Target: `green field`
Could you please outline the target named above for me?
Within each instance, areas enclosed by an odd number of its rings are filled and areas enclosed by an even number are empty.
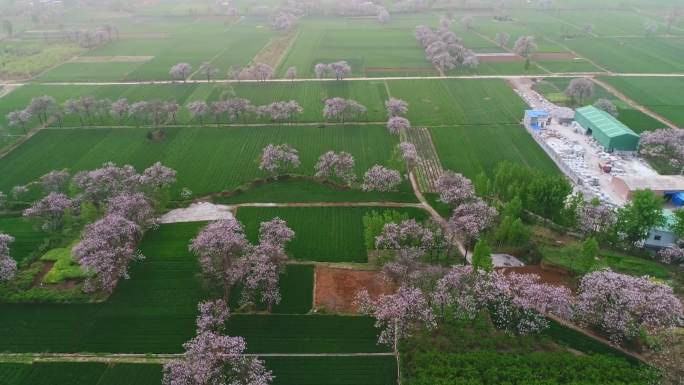
[[[132,265],[131,279],[122,281],[109,299],[102,304],[0,304],[0,352],[43,352],[175,353],[180,351],[182,343],[193,336],[197,303],[210,297],[210,293],[202,286],[196,257],[188,251],[188,243],[205,223],[193,222],[160,226],[159,230],[147,234],[139,247],[147,259]],[[230,333],[247,337],[250,352],[373,352],[385,349],[375,345],[375,332],[372,319],[358,317],[299,315],[291,313],[306,313],[311,306],[313,271],[310,266],[294,266],[283,277],[281,283],[282,303],[273,310],[289,314],[268,315],[234,314],[229,322]]]
[[[506,160],[518,163],[550,173],[559,173],[558,169],[553,162],[522,127],[516,124],[500,124],[496,125],[479,125],[452,127],[439,127],[431,128],[430,131],[442,164],[445,168],[457,171],[472,179],[482,172],[488,173],[490,177],[499,163]],[[481,151],[486,147],[487,151]]]
[[[287,266],[286,272],[281,276],[279,284],[281,295],[281,303],[273,306],[272,312],[283,314],[306,314],[311,310],[313,303],[313,295],[314,265],[292,264]],[[241,290],[239,284],[231,291],[230,309],[235,309],[239,308]],[[256,310],[261,311],[266,310],[266,306],[259,303]]]
[[[383,208],[326,207],[303,207],[269,208],[242,207],[237,210],[237,217],[243,224],[250,239],[256,241],[259,225],[263,221],[276,217],[284,219],[297,235],[288,247],[288,253],[291,258],[309,261],[334,262],[367,262],[367,255],[364,243],[362,216],[371,210],[382,211]],[[427,213],[419,209],[396,209],[399,211],[408,213],[410,217],[420,220],[427,218]]]
[[[339,357],[311,356],[309,357],[264,357],[267,368],[275,375],[274,385],[396,385],[396,359],[392,356],[343,356]],[[0,383],[6,385],[160,385],[162,377],[162,366],[157,364],[138,364],[120,363],[114,364],[79,362],[38,362],[33,364],[19,363],[0,363]]]
[[[10,255],[19,263],[36,252],[46,234],[36,228],[34,223],[27,221],[22,216],[6,215],[0,215],[0,233],[5,233],[15,238],[14,242],[10,245]]]
[[[608,83],[633,100],[640,104],[670,120],[680,127],[684,126],[684,94],[682,90],[684,86],[684,78],[680,77],[610,77],[612,78],[604,77],[600,79]],[[658,123],[657,128],[662,128],[662,124]]]
[[[229,68],[246,66],[269,40],[273,34],[268,28],[260,28],[261,20],[244,20],[240,23],[227,24],[219,18],[205,20],[200,23],[192,20],[153,18],[148,21],[149,27],[144,31],[132,31],[103,46],[87,52],[86,57],[111,56],[147,56],[149,60],[112,63],[113,62],[89,63],[66,63],[40,76],[38,81],[63,81],[170,80],[169,69],[178,62],[188,62],[196,72],[202,62],[211,62],[219,71],[218,77],[225,78]]]
[[[365,192],[359,189],[343,188],[337,186],[320,183],[312,179],[286,178],[281,178],[275,181],[251,186],[241,187],[231,195],[218,195],[213,198],[214,203],[229,204],[234,204],[254,202],[271,203],[303,203],[326,202],[380,202],[384,201],[401,202],[418,202],[413,191],[405,191],[384,193],[378,192]]]
[[[173,196],[182,188],[188,186],[197,196],[225,190],[231,190],[256,178],[266,177],[265,173],[258,170],[258,160],[264,147],[270,143],[288,143],[300,151],[301,167],[296,172],[313,176],[315,163],[320,155],[329,150],[350,152],[355,157],[357,174],[360,178],[366,170],[375,164],[387,164],[398,139],[389,135],[383,126],[358,126],[352,125],[323,127],[282,125],[284,126],[218,128],[206,127],[168,128],[164,140],[152,143],[146,137],[147,130],[131,128],[71,129],[66,130],[54,129],[42,131],[19,148],[0,160],[0,174],[4,176],[0,182],[0,190],[7,191],[16,185],[26,183],[53,169],[69,168],[72,172],[98,167],[104,162],[111,161],[121,164],[130,164],[141,170],[158,161],[178,171],[178,179]]]

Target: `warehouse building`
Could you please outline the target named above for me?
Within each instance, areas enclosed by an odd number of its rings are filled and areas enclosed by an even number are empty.
[[[633,193],[638,190],[648,189],[652,191],[657,195],[666,198],[671,198],[676,206],[674,201],[678,195],[684,191],[684,176],[676,175],[630,176],[625,175],[623,176],[616,176],[611,179],[611,185],[612,189],[622,200],[627,201],[631,199]]]
[[[576,110],[575,121],[602,146],[608,152],[618,151],[623,152],[632,152],[638,150],[639,140],[639,135],[638,135],[611,115],[593,106],[586,106]]]

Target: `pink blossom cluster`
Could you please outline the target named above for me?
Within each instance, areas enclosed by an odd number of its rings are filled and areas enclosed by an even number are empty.
[[[267,117],[274,121],[287,121],[292,119],[303,112],[303,109],[296,100],[291,100],[289,101],[281,101],[262,106],[256,107],[256,111],[257,117]]]
[[[388,131],[392,134],[397,134],[404,133],[411,128],[411,124],[409,120],[403,117],[393,116],[388,119],[387,123],[387,127]]]
[[[596,328],[607,334],[610,339],[617,342],[636,337],[643,329],[650,331],[677,326],[684,315],[682,311],[682,304],[674,294],[672,288],[664,284],[655,282],[648,277],[634,277],[617,273],[606,269],[586,274],[581,280],[578,292],[576,312],[578,321],[585,325]]]
[[[117,215],[135,223],[143,229],[148,229],[153,227],[157,224],[154,210],[149,200],[141,193],[135,193],[131,194],[124,194],[113,197],[108,200],[107,207],[107,214],[112,215]]]
[[[476,198],[474,200],[460,205],[456,207],[448,221],[451,228],[458,234],[468,241],[475,239],[494,222],[498,214],[495,208],[489,207],[482,199]]]
[[[371,299],[367,291],[362,291],[357,294],[356,304],[360,312],[370,315],[376,319],[375,327],[380,329],[378,343],[391,345],[396,347],[397,341],[408,336],[418,327],[432,328],[436,326],[436,320],[426,294],[420,289],[412,287],[402,286],[396,293],[382,296],[375,300]]]
[[[440,200],[444,203],[457,205],[475,198],[475,191],[472,182],[461,174],[450,171],[445,171],[437,180],[435,186],[440,196]]]
[[[673,244],[658,251],[657,255],[661,262],[666,264],[670,264],[684,262],[684,249],[678,245]]]
[[[269,21],[271,29],[281,32],[287,32],[291,30],[296,24],[298,20],[298,17],[292,13],[284,10],[278,10],[269,16]]]
[[[10,251],[9,244],[16,240],[11,236],[6,234],[0,233],[0,282],[11,280],[15,276],[17,269],[17,264],[15,260],[10,256]]]
[[[334,75],[337,80],[341,80],[345,77],[351,74],[352,70],[349,64],[345,61],[340,61],[331,63],[326,64],[324,63],[319,63],[314,66],[314,71],[317,78],[322,78],[329,74]]]
[[[604,203],[592,204],[591,202],[587,202],[577,210],[577,226],[580,231],[585,234],[592,234],[603,233],[614,226],[617,220],[617,214],[614,208]]]
[[[408,103],[401,99],[391,97],[389,100],[385,101],[385,110],[386,108],[388,118],[405,115],[408,111]]]
[[[218,301],[199,303],[200,314],[197,320],[197,333],[195,337],[183,345],[185,351],[182,358],[168,363],[164,366],[162,384],[167,385],[195,385],[204,384],[209,385],[232,384],[267,385],[274,379],[272,373],[266,369],[264,363],[256,357],[245,355],[246,343],[242,337],[233,337],[221,334],[224,325],[229,315],[228,309],[224,301]]]
[[[339,120],[343,122],[351,119],[358,118],[367,112],[366,108],[355,100],[336,97],[325,100],[325,105],[323,111],[324,117],[329,120]]]
[[[462,40],[455,35],[452,31],[446,28],[441,28],[434,29],[424,26],[418,26],[415,31],[415,36],[424,49],[427,59],[436,67],[444,72],[458,67],[465,68],[475,68],[480,64],[474,52],[466,48],[463,44]]]
[[[667,128],[645,132],[641,134],[639,151],[642,155],[665,162],[675,169],[680,170],[684,165],[684,129]]]
[[[223,288],[225,297],[229,297],[230,288],[243,276],[243,268],[238,261],[250,252],[250,245],[239,222],[233,219],[215,221],[205,226],[191,242],[189,249],[198,256],[201,269],[204,276],[210,281]]]
[[[409,142],[404,141],[398,145],[398,149],[402,157],[407,164],[408,170],[412,169],[416,165],[419,160],[418,152],[414,144]]]
[[[70,178],[69,172],[66,170],[54,170],[47,173],[40,177],[38,181],[41,186],[46,193],[55,192],[61,192],[65,190],[69,182]]]
[[[185,80],[191,74],[192,66],[188,63],[178,63],[173,65],[169,71],[169,73],[174,79],[178,79]]]
[[[315,177],[328,179],[337,178],[350,185],[356,178],[355,167],[355,162],[353,156],[346,152],[341,152],[337,153],[333,151],[329,151],[319,157],[318,161],[315,166]]]
[[[85,290],[93,291],[99,288],[108,293],[112,292],[120,278],[128,278],[128,266],[131,261],[142,259],[142,255],[136,252],[136,246],[142,234],[139,226],[125,218],[117,215],[108,215],[103,218],[87,226],[82,235],[81,240],[72,250],[74,257],[89,275],[86,281]]]
[[[434,233],[429,229],[421,225],[414,219],[410,219],[397,223],[386,223],[383,227],[382,232],[376,237],[375,242],[376,248],[381,249],[389,249],[396,250],[408,248],[428,249],[434,245],[435,239]]]
[[[265,81],[274,77],[274,69],[270,65],[263,63],[256,63],[249,69],[249,73],[256,79],[260,81]]]
[[[378,165],[375,165],[365,173],[362,188],[365,191],[377,191],[386,192],[394,190],[402,181],[401,175],[398,171]]]
[[[77,206],[75,202],[62,193],[52,192],[23,211],[23,217],[31,219],[37,219],[42,222],[40,227],[45,231],[54,231],[62,227],[66,215]]]
[[[298,168],[300,165],[299,155],[297,150],[287,144],[282,144],[276,145],[270,144],[263,149],[259,169],[273,175],[281,174],[290,169]]]

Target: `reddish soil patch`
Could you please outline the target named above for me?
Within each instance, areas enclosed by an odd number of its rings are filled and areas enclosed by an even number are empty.
[[[314,293],[314,307],[317,309],[321,308],[331,312],[346,313],[355,313],[356,309],[354,305],[354,301],[358,292],[365,289],[370,294],[371,298],[376,298],[383,294],[388,294],[393,292],[395,288],[385,277],[381,272],[377,271],[361,270],[357,270],[345,268],[335,268],[323,266],[317,266],[315,273],[316,275]]]
[[[525,60],[521,56],[508,54],[503,54],[499,55],[493,54],[488,54],[486,55],[476,55],[479,62],[484,63],[493,63],[516,62]]]
[[[42,281],[42,280],[48,272],[52,269],[55,264],[55,261],[42,261],[43,266],[42,266],[41,270],[34,278],[31,284],[31,287],[36,287],[41,285]]]
[[[520,274],[535,274],[539,276],[542,283],[543,282],[555,286],[564,286],[573,290],[577,287],[571,275],[562,272],[556,269],[552,270],[548,270],[539,265],[527,265],[529,266],[501,268],[505,274],[516,272]]]
[[[576,55],[570,52],[557,52],[553,53],[536,53],[531,55],[533,60],[573,60],[577,58]]]
[[[413,73],[411,72],[418,73],[438,73],[435,69],[431,67],[418,68],[414,67],[366,67],[365,70],[366,73]]]

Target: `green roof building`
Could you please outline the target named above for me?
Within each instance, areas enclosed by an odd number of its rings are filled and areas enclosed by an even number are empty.
[[[637,151],[639,143],[639,136],[625,125],[606,112],[599,109],[593,106],[586,106],[576,110],[575,117],[575,121],[585,129],[588,134],[589,134],[603,146],[605,150],[609,152],[618,151]]]

